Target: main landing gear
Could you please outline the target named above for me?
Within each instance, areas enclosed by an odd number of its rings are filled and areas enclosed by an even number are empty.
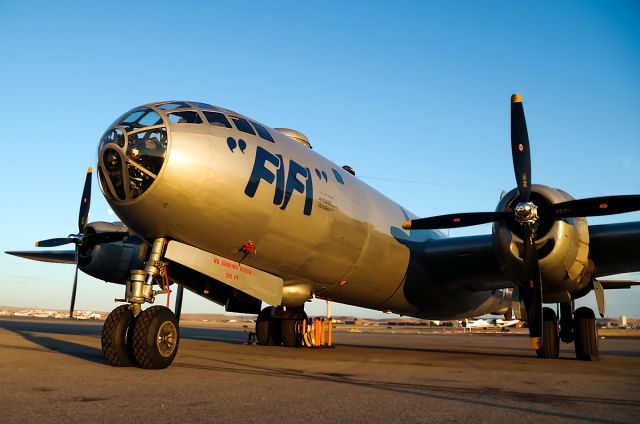
[[[303,322],[307,319],[307,315],[302,308],[285,310],[281,307],[274,308],[270,306],[263,309],[258,316],[256,322],[256,336],[260,345],[283,345],[289,347],[294,347],[301,346],[301,342],[303,334]]]
[[[553,359],[558,358],[559,352],[559,341],[566,343],[574,343],[576,358],[580,360],[593,361],[599,360],[599,350],[595,316],[594,312],[589,308],[585,307],[581,307],[573,312],[573,304],[569,302],[560,304],[560,318],[559,322],[554,310],[547,307],[543,308],[543,337],[542,346],[536,350],[537,357],[548,359]]]
[[[166,292],[166,290],[154,291],[152,287],[155,279],[160,275],[163,265],[160,261],[162,251],[164,247],[164,239],[157,239],[154,243],[151,254],[144,271],[140,270],[132,270],[129,281],[126,286],[125,299],[129,304],[119,306],[110,313],[103,327],[102,334],[102,350],[106,360],[110,365],[119,367],[132,366],[148,369],[160,369],[168,367],[173,361],[178,351],[179,339],[179,331],[178,320],[170,309],[162,306],[152,306],[142,311],[142,303],[154,303],[155,295]]]

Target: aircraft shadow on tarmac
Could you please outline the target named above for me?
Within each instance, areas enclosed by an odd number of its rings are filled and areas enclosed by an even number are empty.
[[[476,387],[448,387],[441,384],[421,384],[363,379],[353,375],[336,373],[315,373],[292,369],[275,368],[197,356],[193,358],[217,363],[212,365],[186,363],[181,361],[174,363],[173,367],[192,369],[201,371],[222,372],[264,377],[271,377],[291,379],[301,379],[316,382],[351,385],[360,388],[388,391],[400,394],[421,396],[432,399],[440,399],[446,401],[458,401],[462,403],[502,409],[514,412],[522,412],[556,418],[586,420],[599,423],[618,423],[618,421],[595,417],[539,409],[538,405],[550,405],[583,404],[587,406],[599,405],[603,408],[613,407],[636,408],[640,407],[640,401],[627,399],[564,395],[555,393],[549,394],[503,390],[493,387],[480,388]],[[506,404],[509,400],[514,404]],[[499,402],[494,401],[499,398]]]
[[[47,350],[64,354],[92,362],[104,364],[105,362],[101,349],[61,339],[55,335],[96,335],[96,325],[90,325],[76,326],[63,323],[36,323],[17,321],[10,321],[0,320],[0,327],[15,333],[19,335],[28,341],[38,345]],[[51,334],[51,336],[47,335],[42,335],[42,333]],[[27,347],[23,347],[23,349],[32,349]]]
[[[64,354],[96,363],[105,364],[105,360],[101,349],[61,339],[60,336],[66,336],[73,335],[101,337],[102,322],[80,322],[67,320],[58,322],[44,322],[36,320],[0,320],[0,327],[17,334],[29,341],[47,350]],[[246,341],[247,337],[245,332],[229,330],[221,330],[202,328],[187,328],[180,328],[182,339],[191,339],[236,344],[240,344]],[[34,350],[33,348],[25,347],[20,348],[12,346],[13,348]]]
[[[416,348],[393,346],[387,346],[358,344],[340,343],[341,347],[402,351],[415,352],[436,353],[456,355],[469,355],[485,357],[501,357],[514,358],[535,359],[530,348],[526,347],[518,348],[511,346],[509,348],[510,353],[499,352],[493,352],[482,350],[475,351],[468,348],[451,349],[433,348]],[[640,357],[640,351],[622,351],[608,350],[601,347],[600,354],[604,356],[631,357]],[[576,360],[573,354],[574,350],[572,345],[560,345],[560,352],[568,354],[570,356],[556,358],[555,360]],[[516,353],[511,353],[511,351],[515,351],[522,352],[522,354]]]

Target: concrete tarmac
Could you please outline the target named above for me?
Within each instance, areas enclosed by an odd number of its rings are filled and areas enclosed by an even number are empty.
[[[509,335],[455,335],[335,333],[336,349],[287,348],[244,345],[246,338],[244,331],[189,327],[183,323],[179,353],[171,368],[151,371],[134,368],[115,368],[105,364],[100,347],[101,323],[58,320],[0,318],[0,422],[5,423],[160,423],[223,422],[227,423],[314,422],[492,423],[552,423],[559,422],[640,423],[640,338],[608,338],[600,340],[601,362],[575,361],[572,345],[562,345],[560,360],[540,360],[528,347],[528,337]]]

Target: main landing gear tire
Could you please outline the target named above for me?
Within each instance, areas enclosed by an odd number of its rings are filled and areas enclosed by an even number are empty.
[[[273,307],[266,307],[261,311],[256,320],[256,336],[259,344],[267,346],[276,345],[280,345],[282,342],[281,327],[282,320],[274,319],[271,314]]]
[[[558,323],[557,316],[554,310],[545,306],[543,309],[543,324],[542,331],[543,329],[542,347],[536,350],[537,357],[547,359],[556,359],[559,355],[559,342]]]
[[[133,355],[129,347],[132,334],[131,328],[134,320],[133,314],[128,305],[121,305],[113,310],[108,316],[103,326],[101,339],[102,351],[105,358],[110,365],[117,367],[125,367],[134,365]]]
[[[300,320],[294,319],[285,319],[281,320],[281,336],[284,346],[291,347],[298,347],[302,345],[302,340],[303,334],[302,330],[303,326],[303,322],[306,317],[306,313],[305,318]]]
[[[599,356],[598,339],[594,313],[590,308],[584,307],[579,307],[574,314],[574,334],[575,336],[574,343],[576,358],[580,360],[591,361],[595,361],[599,360]]]
[[[171,310],[162,306],[152,306],[139,314],[136,318],[133,328],[132,348],[136,363],[139,367],[147,369],[162,369],[168,367],[172,362],[177,354],[179,342],[179,330],[177,319]]]

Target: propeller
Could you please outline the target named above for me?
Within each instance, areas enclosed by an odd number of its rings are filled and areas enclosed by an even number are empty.
[[[86,233],[91,197],[91,187],[92,169],[90,166],[87,171],[79,210],[78,223],[78,234],[71,234],[65,238],[55,238],[39,241],[35,243],[36,247],[55,247],[71,243],[75,243],[75,264],[76,262],[69,317],[73,317],[77,287],[77,283],[79,263],[78,262],[80,249],[95,246],[96,244],[113,242],[121,240],[129,234],[125,232],[110,231],[98,233]]]
[[[511,98],[511,146],[514,172],[518,190],[519,200],[512,211],[450,214],[405,221],[402,227],[406,229],[436,229],[464,227],[498,221],[519,224],[523,230],[524,249],[522,270],[517,282],[526,309],[532,348],[540,349],[542,345],[542,328],[543,324],[542,305],[542,296],[543,290],[535,241],[539,220],[544,220],[564,218],[609,215],[640,210],[640,195],[604,196],[570,201],[538,207],[530,201],[531,189],[531,162],[529,141],[521,95],[515,93]]]

